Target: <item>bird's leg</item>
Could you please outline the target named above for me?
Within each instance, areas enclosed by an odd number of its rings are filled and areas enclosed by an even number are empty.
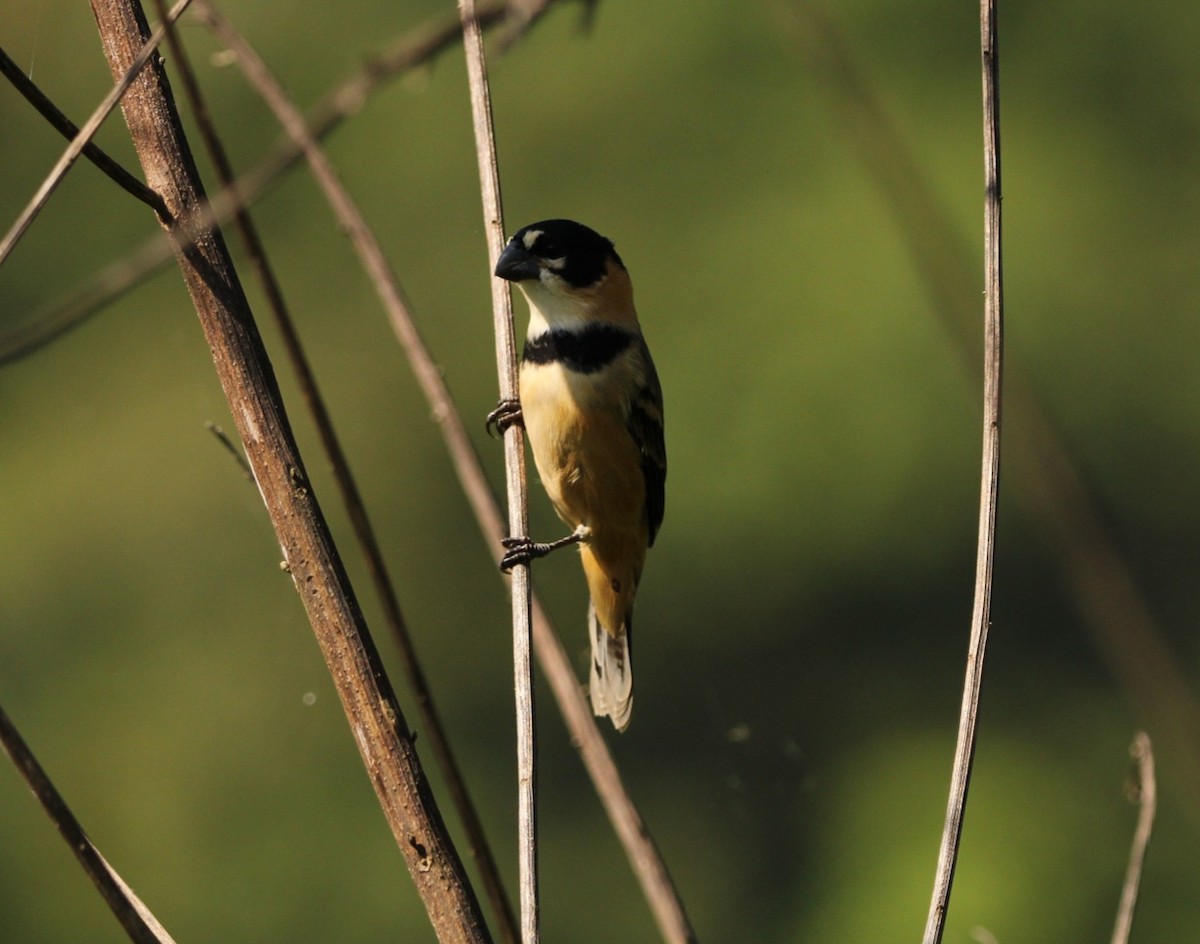
[[[485,429],[492,435],[498,434],[503,435],[509,427],[515,424],[523,426],[523,418],[519,399],[504,398],[500,400],[495,408],[487,415]]]
[[[507,574],[517,564],[528,564],[531,560],[543,557],[560,548],[579,543],[587,543],[591,537],[591,529],[581,524],[570,535],[548,543],[536,542],[527,537],[509,537],[501,540],[506,552],[500,561],[500,569]]]

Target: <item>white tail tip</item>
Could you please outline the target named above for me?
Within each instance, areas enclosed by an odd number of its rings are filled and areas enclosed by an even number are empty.
[[[629,723],[633,706],[631,648],[631,621],[628,617],[618,637],[611,636],[599,622],[593,607],[589,605],[588,621],[592,645],[590,683],[590,698],[595,716],[610,717],[615,728],[619,731],[625,730]]]

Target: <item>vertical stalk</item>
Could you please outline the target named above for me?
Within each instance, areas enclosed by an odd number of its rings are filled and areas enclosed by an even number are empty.
[[[976,728],[990,615],[996,517],[999,490],[1003,314],[1001,239],[1000,123],[995,0],[981,0],[981,27],[985,188],[985,280],[983,438],[980,513],[974,602],[964,690],[950,791],[932,898],[923,940],[925,944],[939,944],[942,938],[955,869],[976,740]]]
[[[532,678],[531,596],[528,564],[513,567],[511,584],[513,623],[514,684],[517,724],[518,810],[521,929],[523,944],[535,944],[539,939],[536,806],[536,738]],[[476,15],[475,0],[460,0],[459,8],[463,29],[489,261],[489,273],[494,269],[505,242],[498,167],[482,33]],[[511,295],[508,283],[492,277],[493,310],[501,400],[517,400],[518,390]],[[528,518],[523,429],[512,423],[504,434],[505,462],[510,535],[527,535]]]

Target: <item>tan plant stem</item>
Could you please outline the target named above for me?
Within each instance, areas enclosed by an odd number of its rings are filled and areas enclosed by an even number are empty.
[[[930,908],[924,936],[924,944],[936,944],[942,939],[957,858],[976,741],[976,729],[990,619],[996,520],[999,492],[1003,346],[1003,322],[999,84],[994,0],[981,0],[981,22],[985,197],[984,201],[985,269],[983,436],[980,511],[974,600],[963,697],[948,804]]]
[[[109,906],[131,940],[137,944],[174,944],[173,940],[157,919],[99,852],[6,713],[0,707],[0,743],[70,848]]]
[[[1149,735],[1139,731],[1130,747],[1130,753],[1136,765],[1137,781],[1134,787],[1139,813],[1132,843],[1117,916],[1115,921],[1111,944],[1128,944],[1146,853],[1153,829],[1157,807],[1157,787],[1153,749]]]
[[[540,940],[538,891],[536,777],[536,721],[533,696],[530,569],[528,563],[513,567],[511,585],[515,704],[517,737],[518,821],[521,930],[522,944],[536,944]],[[485,53],[474,0],[459,0],[479,171],[489,274],[494,269],[505,242],[499,175]],[[493,276],[491,283],[500,399],[511,402],[518,399],[517,365],[510,284]],[[528,500],[524,462],[524,436],[521,424],[512,423],[504,433],[504,441],[509,535],[528,535]]]

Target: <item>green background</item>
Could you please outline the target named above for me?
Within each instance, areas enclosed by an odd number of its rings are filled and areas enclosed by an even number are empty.
[[[491,67],[508,230],[551,215],[578,218],[613,238],[628,265],[665,392],[670,469],[666,519],[639,594],[638,697],[632,728],[609,742],[705,942],[918,940],[928,903],[953,750],[972,594],[979,469],[982,182],[978,17],[971,3],[849,1],[831,19],[898,137],[871,159],[805,4],[605,0],[588,34],[575,4],[556,11]],[[203,426],[231,425],[195,315],[172,268],[48,348],[0,371],[0,699],[101,849],[181,942],[432,940],[429,925],[379,810],[256,493]],[[1007,362],[1069,454],[1195,699],[1200,548],[1200,264],[1200,8],[1154,0],[1133,11],[1074,2],[1002,5]],[[1197,744],[1169,696],[1155,709],[1118,682],[1136,668],[1103,655],[1018,456],[1032,414],[1011,402],[996,565],[994,619],[973,788],[946,941],[1098,941],[1110,931],[1136,812],[1124,796],[1130,738],[1143,726],[1157,739],[1161,801],[1132,940],[1186,941],[1200,925]],[[510,886],[515,889],[515,778],[507,596],[457,488],[434,424],[373,294],[311,180],[295,171],[254,208],[391,564],[424,665]],[[496,483],[503,451],[482,432],[496,393],[487,268],[463,61],[459,51],[384,87],[327,141],[330,156],[385,246]],[[539,681],[542,914],[546,941],[653,941],[656,930],[545,689]],[[151,213],[80,163],[0,273],[0,328],[11,328],[157,232]],[[0,938],[7,942],[123,941],[124,937],[11,766],[0,768]],[[412,1],[230,5],[227,11],[305,107],[392,38],[451,5]],[[0,7],[0,44],[80,123],[111,84],[86,4],[49,1]],[[182,27],[235,164],[248,169],[279,135],[270,116],[195,20]],[[8,86],[0,88],[0,226],[13,221],[64,146]],[[394,656],[258,287],[249,288],[314,478],[387,661]],[[537,565],[535,580],[584,679],[583,581],[569,552]],[[933,300],[952,284],[953,316],[975,348],[965,357]],[[97,139],[130,166],[137,166],[117,115]],[[905,221],[894,214],[890,186],[928,188]],[[534,486],[533,533],[555,537],[561,527]],[[932,238],[932,268],[918,267],[913,248]]]

